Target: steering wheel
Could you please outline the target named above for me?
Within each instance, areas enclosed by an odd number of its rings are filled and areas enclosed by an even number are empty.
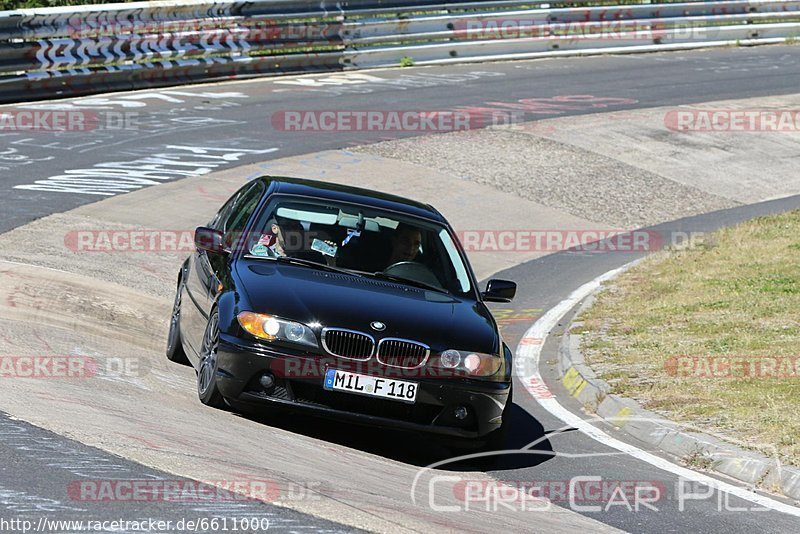
[[[416,281],[442,289],[442,284],[431,269],[424,264],[413,261],[401,261],[391,265],[384,269],[384,274],[405,278]]]

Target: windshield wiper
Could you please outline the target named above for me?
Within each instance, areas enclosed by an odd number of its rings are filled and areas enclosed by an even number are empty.
[[[247,254],[246,257],[250,259],[262,259],[276,261],[282,263],[287,263],[296,265],[300,265],[330,272],[335,272],[360,277],[361,275],[346,269],[336,267],[306,259],[290,257],[288,256],[279,256],[275,257],[271,256],[262,256]]]
[[[416,280],[414,280],[398,276],[392,275],[380,271],[378,272],[370,273],[370,276],[397,282],[413,286],[446,294],[450,294],[442,288]]]

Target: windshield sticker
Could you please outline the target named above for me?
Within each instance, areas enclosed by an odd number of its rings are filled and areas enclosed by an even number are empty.
[[[338,248],[334,243],[328,242],[315,238],[312,242],[311,249],[321,253],[321,254],[335,258]]]
[[[263,244],[259,243],[252,246],[250,250],[250,254],[257,256],[269,256],[269,247]]]

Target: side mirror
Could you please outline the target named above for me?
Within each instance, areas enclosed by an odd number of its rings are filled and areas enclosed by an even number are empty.
[[[517,285],[515,282],[495,279],[490,279],[487,284],[486,291],[481,294],[483,301],[494,302],[508,303],[514,298],[517,289]]]
[[[223,243],[223,234],[221,231],[206,227],[199,227],[195,229],[194,241],[195,245],[198,250],[214,253],[223,253],[227,252]]]

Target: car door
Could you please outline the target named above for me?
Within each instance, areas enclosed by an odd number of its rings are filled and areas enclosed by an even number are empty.
[[[227,263],[228,255],[209,253],[203,250],[196,250],[190,258],[183,286],[184,293],[182,303],[181,319],[183,339],[195,354],[199,353],[205,328],[216,291],[216,285],[220,277],[218,270],[224,269]],[[230,198],[208,224],[209,227],[226,233],[231,221],[238,219],[237,206],[242,205],[241,201],[249,192],[251,197],[259,191],[258,187],[261,183],[251,183],[243,187]]]
[[[231,252],[227,254],[208,254],[201,267],[207,275],[208,304],[205,314],[207,318],[221,288],[229,287],[230,268],[231,260],[240,246],[246,246],[248,239],[244,232],[248,222],[252,216],[262,197],[265,187],[262,182],[256,182],[248,189],[243,192],[237,199],[230,214],[226,217],[222,229],[224,246]]]

